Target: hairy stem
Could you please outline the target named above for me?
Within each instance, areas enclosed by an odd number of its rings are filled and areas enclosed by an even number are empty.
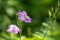
[[[18,16],[16,14],[17,24],[19,27],[21,31],[19,32],[20,36],[20,40],[21,40],[22,28],[22,24],[20,20],[18,20]]]

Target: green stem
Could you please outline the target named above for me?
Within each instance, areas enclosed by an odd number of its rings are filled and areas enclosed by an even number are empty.
[[[20,40],[21,40],[22,28],[22,24],[20,20],[18,20],[18,16],[16,14],[17,24],[19,27],[21,31],[19,32],[20,36]]]
[[[18,22],[20,23],[18,23],[20,27],[21,32],[20,30],[20,36],[21,38],[22,32],[22,24],[20,20]],[[21,40],[22,39],[20,39],[20,40]]]

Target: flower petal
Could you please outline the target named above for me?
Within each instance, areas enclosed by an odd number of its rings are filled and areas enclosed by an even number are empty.
[[[31,18],[28,16],[27,16],[24,21],[27,23],[31,23]]]

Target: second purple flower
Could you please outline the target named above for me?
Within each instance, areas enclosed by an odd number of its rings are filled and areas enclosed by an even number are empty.
[[[7,32],[12,32],[10,33],[16,34],[21,31],[20,30],[16,25],[14,25],[12,24],[8,26]]]

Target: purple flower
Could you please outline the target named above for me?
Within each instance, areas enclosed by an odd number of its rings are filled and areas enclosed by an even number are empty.
[[[18,19],[22,21],[24,21],[25,17],[26,16],[27,16],[26,12],[24,11],[20,12],[19,10],[18,15]]]
[[[23,21],[27,23],[31,23],[31,19],[28,15],[27,17],[27,13],[24,11],[20,12],[20,11],[16,14],[18,14],[18,19],[21,21]]]
[[[8,26],[7,32],[12,32],[10,33],[16,34],[21,31],[20,30],[16,25],[12,25],[12,24]]]

